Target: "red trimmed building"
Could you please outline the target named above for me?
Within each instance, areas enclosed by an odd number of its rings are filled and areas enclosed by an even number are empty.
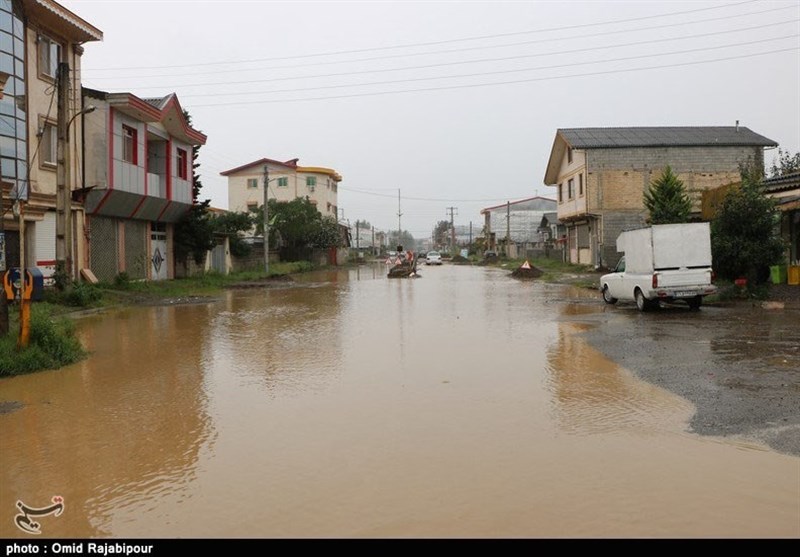
[[[192,205],[192,172],[193,150],[206,143],[206,136],[189,125],[175,93],[159,98],[142,99],[130,93],[110,93],[83,88],[84,106],[96,106],[95,110],[84,116],[84,188],[81,192],[86,216],[85,232],[88,247],[83,266],[90,269],[98,279],[110,280],[123,271],[132,279],[156,280],[174,278],[173,240],[173,225]]]

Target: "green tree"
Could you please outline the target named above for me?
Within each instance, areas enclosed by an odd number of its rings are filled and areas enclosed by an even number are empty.
[[[670,166],[666,166],[659,177],[655,178],[644,193],[644,204],[649,213],[649,223],[654,224],[666,224],[687,222],[691,213],[692,205],[683,183],[673,172]]]
[[[445,245],[449,243],[448,235],[450,228],[450,222],[446,220],[442,220],[437,222],[433,232],[434,243],[437,245]]]
[[[252,229],[254,216],[252,213],[242,212],[226,212],[221,214],[213,216],[210,220],[210,224],[211,230],[215,233],[225,234],[229,237],[231,254],[235,256],[245,256],[249,254],[251,250],[250,246],[241,239],[240,233],[245,232]]]
[[[777,156],[775,158],[770,169],[770,177],[772,178],[781,176],[800,171],[800,151],[792,156],[790,153],[779,148]]]
[[[749,164],[741,167],[741,186],[730,188],[711,223],[712,252],[716,271],[720,277],[730,279],[746,277],[749,284],[757,284],[766,280],[769,266],[780,262],[784,248],[782,240],[775,232],[778,216],[773,199],[765,195],[762,186],[762,171],[757,165]]]
[[[315,230],[311,232],[310,241],[312,247],[323,249],[333,247],[340,247],[344,244],[339,224],[335,218],[331,216],[325,216],[320,219]]]
[[[197,160],[200,148],[196,146],[193,150],[192,179],[192,206],[181,218],[176,224],[174,230],[174,246],[176,259],[184,263],[191,255],[197,264],[202,264],[205,259],[206,252],[214,247],[213,232],[211,224],[211,216],[208,210],[210,203],[210,199],[200,200],[200,192],[203,186],[198,173],[199,164]],[[191,126],[191,115],[184,110],[183,115]]]
[[[269,229],[269,243],[272,248],[279,247],[284,255],[291,257],[301,257],[305,250],[313,248],[324,248],[341,245],[342,240],[337,221],[334,217],[323,217],[306,196],[287,202],[279,202],[273,199],[268,201]],[[252,212],[255,218],[255,234],[263,237],[263,206]]]

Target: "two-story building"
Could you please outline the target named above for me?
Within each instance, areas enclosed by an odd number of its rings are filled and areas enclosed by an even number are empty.
[[[699,216],[703,191],[740,180],[739,165],[751,161],[763,165],[763,149],[769,147],[777,147],[777,143],[738,124],[730,127],[631,127],[559,129],[556,134],[543,182],[557,190],[557,217],[567,228],[567,253],[569,262],[612,268],[620,257],[616,250],[616,239],[621,231],[645,225],[647,216],[643,201],[644,192],[668,164],[684,184],[693,203],[695,213]]]
[[[304,167],[297,164],[299,159],[293,159],[283,162],[267,158],[263,158],[220,173],[228,179],[228,207],[230,211],[242,212],[256,209],[264,204],[264,169],[267,168],[269,184],[268,192],[270,199],[285,202],[298,198],[308,197],[309,201],[316,206],[321,215],[333,217],[338,220],[338,185],[342,178],[335,170],[321,167]]]
[[[77,257],[85,248],[82,236],[83,214],[81,204],[69,201],[68,189],[81,187],[83,124],[80,114],[83,108],[79,80],[84,43],[103,40],[103,32],[53,0],[3,0],[0,4],[0,79],[5,81],[0,102],[0,173],[2,177],[2,203],[0,212],[5,235],[6,262],[9,267],[23,266],[39,269],[47,282],[56,268],[57,233],[63,249],[62,257],[74,276],[77,265]],[[62,141],[63,157],[59,166],[57,125],[59,114],[59,96],[63,106],[62,121],[65,125]],[[60,180],[65,193],[62,197],[63,211],[58,212],[57,192]],[[60,68],[65,71],[65,85],[60,96],[57,84]],[[20,229],[24,235],[24,255],[20,254]],[[15,203],[22,214],[21,219],[11,213]]]
[[[84,165],[84,188],[82,192],[87,221],[84,232],[89,247],[83,264],[99,279],[111,279],[124,271],[132,279],[165,279],[174,277],[173,225],[192,206],[192,165],[194,149],[206,143],[206,136],[189,125],[176,95],[144,99],[127,92],[113,93],[84,89],[84,104],[96,108],[85,116]]]

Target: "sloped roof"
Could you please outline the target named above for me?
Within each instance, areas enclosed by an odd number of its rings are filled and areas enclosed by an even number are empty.
[[[228,176],[255,166],[262,167],[266,164],[270,164],[283,166],[289,168],[297,169],[298,158],[283,162],[267,158],[263,158],[219,173],[223,176]]]
[[[774,192],[793,189],[800,188],[800,171],[798,171],[780,176],[766,179],[762,182],[764,187],[767,192]]]
[[[621,127],[563,128],[557,130],[548,162],[544,179],[545,185],[555,185],[564,155],[568,148],[589,150],[594,149],[677,147],[718,147],[743,146],[776,147],[776,142],[742,126],[712,126],[706,127],[687,126],[683,127]]]
[[[506,208],[509,203],[512,207],[515,205],[525,203],[532,201],[537,200],[549,201],[555,203],[556,201],[555,199],[538,196],[533,197],[501,204],[481,209],[480,214],[484,214],[493,210],[502,208]]]
[[[699,146],[752,146],[777,147],[776,142],[741,126],[725,126],[703,127],[688,126],[686,127],[620,127],[598,128],[575,128],[559,129],[557,133],[563,136],[570,147],[580,149],[627,147]]]

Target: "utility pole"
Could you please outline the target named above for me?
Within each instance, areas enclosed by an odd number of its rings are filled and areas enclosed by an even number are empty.
[[[371,255],[375,256],[377,253],[375,243],[375,233],[374,224],[371,228],[372,235],[371,244]]]
[[[400,197],[401,193],[398,187],[398,214],[397,212],[398,220],[398,237],[397,244],[400,245],[402,241],[402,236],[401,217],[402,215],[400,201]]]
[[[451,242],[450,251],[451,255],[454,255],[455,247],[455,237],[454,218],[454,214],[457,210],[457,208],[452,206],[447,208],[447,212],[449,212],[450,219],[451,237]]]
[[[5,237],[5,201],[3,197],[2,185],[0,185],[0,276],[1,278],[7,269],[7,260],[6,256],[7,250],[7,243]],[[5,292],[0,287],[0,338],[7,334],[9,330],[9,321],[8,306]]]
[[[71,195],[66,186],[66,167],[67,117],[67,101],[68,93],[69,65],[64,62],[59,62],[57,76],[57,163],[56,222],[56,274],[68,273],[67,262],[67,250],[71,247],[67,245],[67,232],[69,224],[70,203]]]
[[[471,248],[472,244],[472,221],[470,221],[469,226],[469,245]]]
[[[507,201],[507,216],[506,214],[507,226],[505,244],[505,254],[507,258],[509,255],[510,231],[510,201]]]
[[[264,273],[269,275],[269,206],[267,202],[269,198],[269,167],[265,163],[264,168]]]

